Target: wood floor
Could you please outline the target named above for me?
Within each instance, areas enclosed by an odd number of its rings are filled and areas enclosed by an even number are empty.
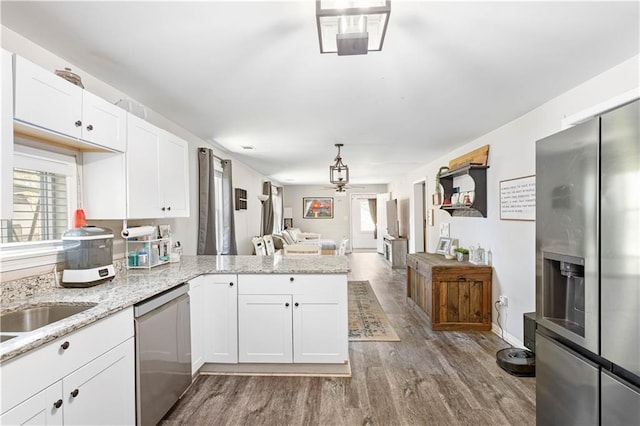
[[[391,270],[377,253],[355,253],[349,255],[352,269],[348,279],[369,281],[400,338],[401,342],[349,342],[352,378],[278,377],[200,376],[162,423],[166,425],[182,424],[199,425],[501,425],[535,425],[535,379],[513,377],[502,370],[495,364],[495,352],[509,345],[490,332],[434,332],[412,313],[405,300],[405,270]]]

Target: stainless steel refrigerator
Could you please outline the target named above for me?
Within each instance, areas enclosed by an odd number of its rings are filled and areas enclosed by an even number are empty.
[[[537,425],[640,425],[640,101],[636,101],[537,142],[536,149],[536,382]]]

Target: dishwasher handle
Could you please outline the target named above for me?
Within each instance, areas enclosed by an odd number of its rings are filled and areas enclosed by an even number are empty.
[[[153,310],[185,294],[189,291],[189,286],[186,282],[180,285],[146,300],[139,303],[134,306],[134,317],[136,318],[140,317]]]

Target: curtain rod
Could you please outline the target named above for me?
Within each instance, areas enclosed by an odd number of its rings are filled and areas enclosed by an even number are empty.
[[[207,148],[208,149],[210,148],[201,147],[197,149],[200,151],[198,152],[206,152]],[[225,161],[226,160],[222,158],[217,156],[218,155],[213,154],[213,157],[221,161]]]

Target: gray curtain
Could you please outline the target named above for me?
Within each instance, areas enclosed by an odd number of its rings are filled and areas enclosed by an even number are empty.
[[[237,254],[234,219],[232,192],[232,168],[230,160],[221,160],[222,168],[222,197],[223,203],[222,208],[223,216],[222,221],[223,227],[221,236],[216,235],[215,174],[215,158],[212,150],[205,148],[199,148],[198,152],[199,172],[199,214],[197,255],[211,255],[224,254],[233,255]],[[221,237],[221,249],[217,250],[217,240]]]
[[[215,209],[215,180],[214,159],[213,152],[209,149],[201,147],[198,151],[199,177],[199,219],[198,232],[197,255],[204,255],[206,254],[213,255],[217,254],[216,242]]]
[[[267,182],[263,182],[263,195],[268,195],[268,198],[262,204],[262,221],[261,225],[262,235],[268,235],[273,233],[274,225],[273,199],[272,194],[272,186],[270,181],[265,181]]]
[[[375,199],[368,199],[368,202],[371,219],[374,225],[374,238],[377,239],[377,200]]]
[[[232,255],[237,255],[237,248],[235,230],[233,203],[232,167],[231,160],[222,160],[222,164],[223,172],[222,176],[223,206],[223,233],[221,254]]]

